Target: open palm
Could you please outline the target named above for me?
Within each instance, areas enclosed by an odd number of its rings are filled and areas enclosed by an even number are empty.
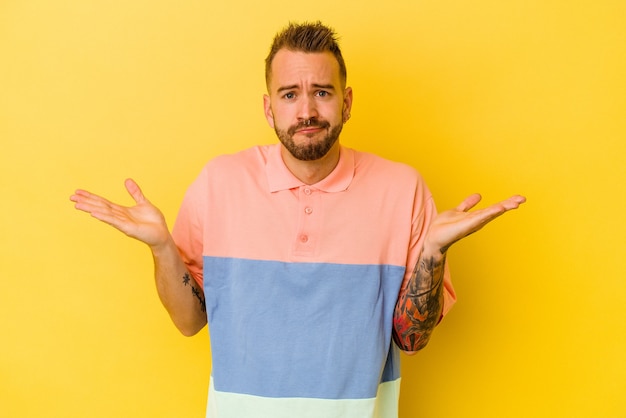
[[[465,199],[462,203],[455,208],[441,213],[436,217],[430,227],[427,237],[427,245],[432,249],[444,253],[452,244],[477,231],[493,220],[510,210],[518,208],[526,199],[522,196],[517,195],[513,196],[508,199],[479,210],[469,211],[480,202],[481,198],[480,194],[473,194]]]
[[[126,179],[125,186],[137,205],[128,207],[113,203],[102,197],[83,190],[78,190],[69,198],[75,202],[75,208],[90,214],[95,218],[112,226],[129,236],[145,243],[152,247],[165,243],[168,239],[169,233],[165,220],[160,210],[145,197],[137,184],[131,179]]]

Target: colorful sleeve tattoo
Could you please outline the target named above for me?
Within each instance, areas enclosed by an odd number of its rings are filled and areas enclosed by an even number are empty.
[[[425,347],[433,330],[439,321],[443,306],[443,287],[445,255],[437,259],[433,257],[428,258],[420,257],[410,278],[402,286],[396,306],[393,321],[393,337],[398,346],[405,351],[417,351]]]

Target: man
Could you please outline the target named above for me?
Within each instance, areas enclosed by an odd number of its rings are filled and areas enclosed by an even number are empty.
[[[256,147],[210,161],[186,194],[171,235],[161,212],[144,197],[134,180],[126,180],[126,188],[137,204],[126,208],[80,189],[72,197],[76,207],[148,244],[154,257],[157,290],[176,327],[185,335],[194,335],[209,321],[212,349],[212,372],[207,417],[296,417],[389,418],[397,416],[399,385],[399,349],[411,353],[425,347],[434,328],[456,299],[446,267],[446,252],[451,245],[507,211],[518,207],[525,199],[519,195],[481,210],[469,212],[480,200],[480,195],[470,196],[455,209],[437,215],[431,194],[417,172],[408,166],[340,146],[339,138],[343,125],[349,120],[353,97],[351,88],[346,86],[347,71],[333,31],[319,23],[289,26],[276,36],[266,63],[267,94],[264,98],[264,112],[270,126],[275,130],[281,144]]]

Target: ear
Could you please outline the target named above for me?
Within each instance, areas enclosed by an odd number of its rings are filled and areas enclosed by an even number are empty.
[[[274,116],[271,107],[271,102],[270,98],[266,93],[263,97],[264,113],[267,121],[271,128],[273,129],[275,128],[274,121]]]
[[[353,92],[351,87],[347,87],[344,92],[343,109],[343,115],[342,113],[343,122],[346,123],[351,116],[351,109],[353,101]]]

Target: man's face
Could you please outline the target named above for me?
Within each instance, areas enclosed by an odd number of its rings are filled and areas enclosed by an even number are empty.
[[[281,143],[296,159],[306,161],[317,160],[325,156],[337,141],[343,125],[349,116],[352,100],[352,92],[350,88],[345,89],[340,76],[338,62],[331,52],[317,53],[296,52],[283,49],[276,54],[272,63],[271,77],[268,88],[269,94],[264,97],[264,105],[266,117],[270,126],[274,128]]]

